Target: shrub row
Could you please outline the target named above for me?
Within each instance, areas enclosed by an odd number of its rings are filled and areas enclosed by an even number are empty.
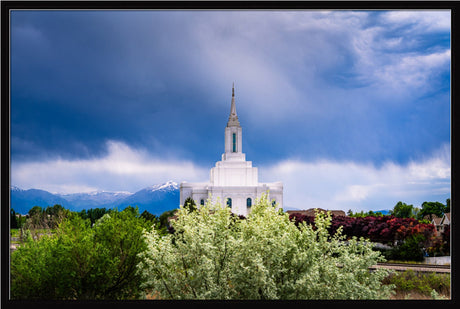
[[[331,226],[329,228],[329,233],[334,234],[341,226],[344,234],[350,237],[354,236],[368,238],[370,241],[393,245],[397,242],[401,242],[415,235],[421,235],[427,240],[434,234],[435,228],[432,224],[421,223],[417,220],[412,218],[398,218],[391,216],[376,216],[360,217],[338,216],[332,216]],[[310,224],[314,224],[314,216],[307,216],[297,213],[290,214],[290,219],[295,220],[296,226],[303,222]]]

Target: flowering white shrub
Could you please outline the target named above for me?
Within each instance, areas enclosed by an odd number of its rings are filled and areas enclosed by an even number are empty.
[[[389,298],[392,287],[380,283],[387,274],[387,270],[379,269],[371,272],[368,268],[383,259],[378,252],[371,250],[371,243],[354,238],[345,242],[340,230],[331,237],[327,230],[331,220],[330,215],[317,214],[314,227],[303,223],[298,227],[291,221],[286,213],[276,210],[264,195],[256,202],[247,218],[243,219],[231,214],[229,208],[209,202],[194,212],[181,207],[176,220],[172,222],[175,233],[163,236],[154,230],[145,234],[148,245],[147,251],[142,254],[143,262],[138,265],[138,271],[147,279],[144,287],[162,299],[381,299]]]

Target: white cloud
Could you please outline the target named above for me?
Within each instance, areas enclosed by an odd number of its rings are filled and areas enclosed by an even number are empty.
[[[449,10],[432,10],[428,11],[412,10],[400,10],[396,11],[392,11],[384,14],[383,19],[387,22],[393,25],[401,25],[405,26],[412,25],[415,29],[425,31],[450,30],[451,22],[451,14]]]
[[[449,49],[442,52],[423,55],[417,54],[409,54],[400,56],[398,60],[385,66],[383,66],[375,72],[377,77],[388,86],[390,86],[394,89],[407,89],[407,87],[416,88],[420,88],[428,86],[429,78],[450,64],[451,53]]]
[[[412,162],[406,165],[398,165],[394,163],[388,163],[378,167],[368,164],[362,164],[351,162],[337,162],[329,161],[305,162],[298,160],[285,160],[271,167],[259,167],[259,181],[263,182],[282,181],[284,185],[284,207],[302,208],[321,207],[326,209],[359,210],[369,210],[390,209],[400,200],[416,206],[427,200],[444,202],[450,195],[450,148],[446,146],[422,162]],[[17,163],[11,165],[12,184],[25,189],[36,188],[62,193],[88,192],[97,190],[124,191],[134,192],[149,185],[166,182],[167,180],[195,182],[208,181],[210,167],[199,167],[189,161],[163,158],[154,158],[148,155],[146,151],[134,149],[121,142],[111,141],[107,143],[108,152],[106,156],[92,159],[71,161],[62,159],[40,162]]]
[[[249,116],[258,115],[251,120],[277,121],[290,118],[293,114],[300,115],[314,114],[318,109],[318,101],[333,102],[335,94],[341,86],[349,91],[353,86],[367,94],[367,101],[378,100],[385,102],[407,102],[406,96],[422,95],[437,89],[439,85],[432,80],[441,72],[449,72],[450,49],[440,51],[435,42],[429,49],[418,45],[427,31],[439,30],[445,32],[450,30],[450,11],[405,10],[384,12],[377,16],[369,11],[308,11],[240,12],[213,13],[194,21],[194,42],[203,55],[199,66],[210,68],[206,79],[226,90],[233,80],[237,85],[251,85],[250,89],[240,89],[238,94],[250,99],[246,108],[251,109]]]
[[[173,180],[177,182],[186,181],[203,181],[207,179],[209,171],[195,165],[190,161],[171,159],[160,157],[155,158],[148,155],[146,151],[134,149],[123,143],[115,141],[107,142],[108,153],[105,157],[81,160],[67,160],[59,159],[40,162],[11,163],[11,180],[12,184],[25,189],[36,188],[62,193],[88,192],[98,190],[130,191],[134,192],[147,186]]]
[[[328,161],[304,162],[297,160],[285,160],[271,167],[259,168],[261,181],[282,181],[284,185],[284,206],[302,209],[314,207],[319,207],[327,209],[358,210],[370,210],[391,209],[399,200],[419,207],[423,201],[436,201],[445,202],[446,197],[450,197],[450,150],[449,146],[444,146],[430,158],[420,162],[412,162],[406,165],[399,165],[390,162],[378,167],[368,164],[361,164],[350,162],[336,162]]]

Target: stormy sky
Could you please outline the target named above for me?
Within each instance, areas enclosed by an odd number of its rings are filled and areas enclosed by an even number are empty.
[[[204,182],[209,180],[209,172],[224,151],[224,131],[230,110],[232,83],[235,83],[236,108],[243,131],[243,153],[259,170],[259,182],[283,181],[284,185],[284,203],[285,207],[366,210],[391,209],[399,200],[417,206],[426,201],[444,201],[450,197],[451,183],[450,121],[451,15],[449,10],[279,10],[250,11],[180,10],[12,10],[11,15],[11,184],[25,189],[36,188],[62,193],[85,192],[98,190],[134,192],[147,186],[168,181]]]

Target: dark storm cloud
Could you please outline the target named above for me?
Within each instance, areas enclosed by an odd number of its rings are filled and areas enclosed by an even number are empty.
[[[445,24],[440,23],[430,27],[431,14],[419,14],[413,23],[408,24],[407,19],[415,17],[383,12],[237,12],[137,11],[45,11],[25,12],[12,12],[12,133],[14,138],[63,156],[101,155],[106,140],[119,140],[134,146],[145,146],[155,154],[169,147],[184,156],[206,163],[218,156],[229,104],[231,83],[236,81],[237,108],[247,133],[245,147],[268,149],[256,155],[260,162],[275,162],[280,157],[291,156],[292,144],[286,144],[286,140],[296,143],[297,153],[306,159],[325,157],[379,162],[383,159],[406,162],[418,151],[404,149],[405,143],[390,138],[400,133],[401,125],[394,121],[415,113],[411,121],[417,131],[432,111],[442,116],[433,121],[445,122],[449,112],[448,105],[428,105],[427,114],[420,114],[417,95],[432,90],[430,96],[440,98],[435,91],[448,80],[449,62],[445,62],[446,38]],[[27,155],[14,143],[12,151],[19,158]],[[423,136],[415,142],[414,148],[423,147],[427,137]],[[442,79],[436,75],[443,60],[445,73]],[[444,142],[448,140],[448,128],[438,135]],[[441,34],[440,39],[433,38],[432,33]],[[74,151],[86,145],[86,151]],[[403,36],[396,29],[406,29]],[[413,138],[412,128],[406,136]],[[196,149],[204,150],[198,156]]]
[[[104,141],[108,139],[122,140],[131,143],[145,143],[152,137],[161,144],[174,140],[187,146],[187,140],[180,131],[182,124],[195,122],[188,117],[201,107],[196,90],[184,84],[194,69],[187,52],[193,53],[192,43],[188,40],[186,25],[181,25],[180,13],[172,20],[170,15],[133,12],[128,18],[122,12],[13,12],[12,24],[12,136],[35,145],[33,153],[40,149],[65,156],[80,156],[85,154],[74,149],[83,142],[88,145],[87,150],[89,155],[96,155],[103,150]],[[13,154],[24,155],[21,145],[13,143]],[[165,17],[174,27],[165,26]],[[180,34],[181,40],[169,39]]]

